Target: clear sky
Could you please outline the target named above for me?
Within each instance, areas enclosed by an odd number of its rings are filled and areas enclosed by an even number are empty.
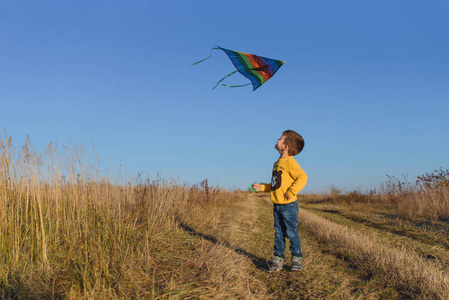
[[[4,129],[18,148],[23,144],[28,134],[36,150],[43,150],[47,143],[68,144],[68,135],[74,144],[90,148],[93,140],[103,167],[124,172],[131,177],[142,171],[154,177],[159,172],[164,177],[178,177],[183,182],[194,184],[206,178],[215,186],[245,189],[253,182],[270,182],[272,163],[279,157],[273,146],[284,130],[293,129],[303,135],[306,144],[303,152],[296,158],[310,178],[304,193],[326,191],[332,184],[344,190],[377,188],[390,175],[400,178],[407,174],[410,179],[438,168],[449,169],[449,1],[398,0],[358,1],[341,0],[301,1],[157,1],[69,1],[51,0],[30,1],[0,0],[0,137],[5,138]],[[194,67],[190,64],[208,56],[215,44],[230,49],[286,61],[274,77],[254,92],[250,86],[239,88],[213,87],[217,81],[235,69],[223,51],[214,51],[212,58]],[[238,73],[226,80],[226,84],[245,84],[250,82]]]

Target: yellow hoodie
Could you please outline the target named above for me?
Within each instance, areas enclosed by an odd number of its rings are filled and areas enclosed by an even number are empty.
[[[297,193],[303,189],[307,182],[307,176],[296,161],[292,155],[285,158],[280,158],[274,163],[271,184],[261,184],[261,191],[270,192],[271,201],[276,204],[284,204],[291,203],[297,200]],[[289,200],[285,195],[287,192]]]

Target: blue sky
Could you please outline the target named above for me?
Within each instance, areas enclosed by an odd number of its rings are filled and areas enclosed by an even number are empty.
[[[252,182],[270,182],[272,163],[279,157],[273,146],[284,130],[293,129],[303,135],[306,145],[303,152],[296,158],[310,178],[304,193],[326,191],[332,184],[344,190],[377,188],[389,175],[401,178],[406,174],[410,179],[440,167],[449,168],[449,2],[432,0],[358,1],[261,1],[27,1],[0,0],[0,136],[4,138],[4,129],[18,148],[29,134],[34,148],[41,150],[50,142],[62,145],[72,142],[90,149],[93,140],[103,168],[114,172],[120,169],[131,178],[141,171],[155,177],[159,171],[163,177],[177,177],[183,182],[194,184],[208,177],[211,184],[222,187],[246,189]],[[190,64],[208,56],[214,45],[286,61],[273,78],[253,93],[251,86],[240,88],[213,87],[218,80],[235,69],[223,52],[215,51],[211,59],[195,66]],[[246,84],[248,80],[238,73],[226,80],[226,84]]]

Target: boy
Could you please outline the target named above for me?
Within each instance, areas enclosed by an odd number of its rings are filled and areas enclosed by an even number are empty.
[[[274,255],[269,262],[269,272],[275,272],[283,269],[284,251],[286,246],[285,240],[286,236],[291,242],[290,249],[292,256],[291,271],[300,271],[302,268],[302,257],[299,234],[297,229],[298,223],[298,210],[297,193],[305,187],[307,180],[307,176],[293,157],[301,152],[304,146],[304,141],[301,135],[291,130],[285,130],[276,144],[275,149],[280,153],[280,158],[274,163],[271,184],[252,184],[252,190],[259,191],[270,192],[270,196],[273,206],[275,236]]]

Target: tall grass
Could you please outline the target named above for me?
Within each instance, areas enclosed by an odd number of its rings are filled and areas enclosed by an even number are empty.
[[[39,153],[32,148],[28,139],[23,147],[16,153],[10,137],[0,141],[0,250],[2,254],[0,264],[0,284],[3,291],[2,297],[14,297],[22,295],[55,296],[73,296],[106,291],[112,295],[118,293],[121,281],[129,268],[126,262],[148,258],[151,250],[148,244],[173,224],[169,206],[177,192],[170,182],[159,182],[148,185],[143,189],[139,186],[112,184],[108,178],[101,175],[98,158],[93,154],[72,145],[59,152],[56,145],[50,144],[43,153]],[[49,278],[58,279],[53,282],[48,282]]]
[[[307,211],[301,210],[299,218],[301,226],[315,233],[323,243],[327,244],[331,251],[346,258],[355,266],[365,271],[369,274],[377,274],[387,279],[386,284],[402,291],[407,297],[427,299],[449,299],[449,275],[447,270],[441,270],[441,266],[423,258],[419,254],[412,250],[402,247],[394,247],[388,243],[382,242],[378,235],[372,234],[368,235],[350,228],[325,219]]]
[[[393,204],[401,214],[411,217],[416,216],[432,218],[432,219],[449,220],[449,170],[445,170],[441,169],[417,177],[416,181],[413,183],[405,179],[399,180],[393,177],[389,176],[387,182],[382,185],[380,195],[383,201],[387,201]]]
[[[365,193],[358,190],[344,192],[334,186],[330,187],[327,193],[311,195],[301,195],[301,200],[306,203],[340,203],[350,205],[357,203],[361,203],[394,211],[400,216],[412,218],[419,217],[445,221],[449,221],[449,170],[438,169],[429,174],[418,176],[416,181],[413,183],[405,179],[401,181],[389,175],[387,181],[381,184],[379,189],[373,189]]]
[[[21,148],[14,147],[10,136],[6,136],[0,140],[0,298],[67,298],[71,299],[140,298],[246,298],[266,298],[268,292],[265,285],[251,275],[252,262],[225,243],[201,237],[201,229],[212,226],[218,228],[223,209],[245,200],[242,194],[211,188],[206,180],[193,187],[182,185],[171,179],[138,177],[135,181],[126,184],[103,171],[93,145],[91,150],[73,145],[60,147],[56,144],[50,144],[41,152],[35,150],[28,139]],[[401,258],[399,250],[390,251],[387,247],[375,246],[367,249],[358,244],[351,246],[351,234],[342,229],[325,239],[348,249],[360,249],[352,257],[361,256],[360,264],[383,265],[385,269],[393,263],[379,252],[383,251],[404,264],[412,266],[408,279],[402,278],[399,271],[393,275],[408,282],[416,288],[415,292],[432,296],[447,295],[447,281],[438,271],[432,280],[445,282],[437,285],[422,278],[433,272],[410,253]],[[344,195],[336,189],[333,194],[322,198],[316,197],[310,201],[349,201],[365,201],[369,203],[385,203],[399,209],[403,203],[414,203],[406,192]],[[421,201],[409,206],[410,212],[427,215],[432,204],[435,218],[443,218],[447,197],[444,190],[433,198],[428,197],[430,189],[417,191],[416,196],[425,195],[425,206],[420,210]],[[334,226],[324,224],[311,216],[307,223],[331,233]],[[196,237],[182,230],[180,222],[198,230]]]
[[[18,150],[13,145],[10,137],[5,136],[0,143],[0,298],[67,298],[71,299],[96,298],[168,298],[172,296],[187,297],[249,298],[260,294],[259,283],[250,278],[245,272],[252,266],[248,259],[239,256],[231,249],[207,242],[196,244],[191,236],[179,227],[180,220],[192,218],[202,221],[202,207],[210,206],[209,212],[213,212],[214,203],[227,201],[232,193],[209,187],[207,180],[194,187],[177,184],[175,180],[164,179],[159,176],[154,179],[139,177],[131,183],[125,184],[103,172],[93,144],[91,151],[74,145],[59,147],[52,143],[42,152],[35,151],[29,140]]]

